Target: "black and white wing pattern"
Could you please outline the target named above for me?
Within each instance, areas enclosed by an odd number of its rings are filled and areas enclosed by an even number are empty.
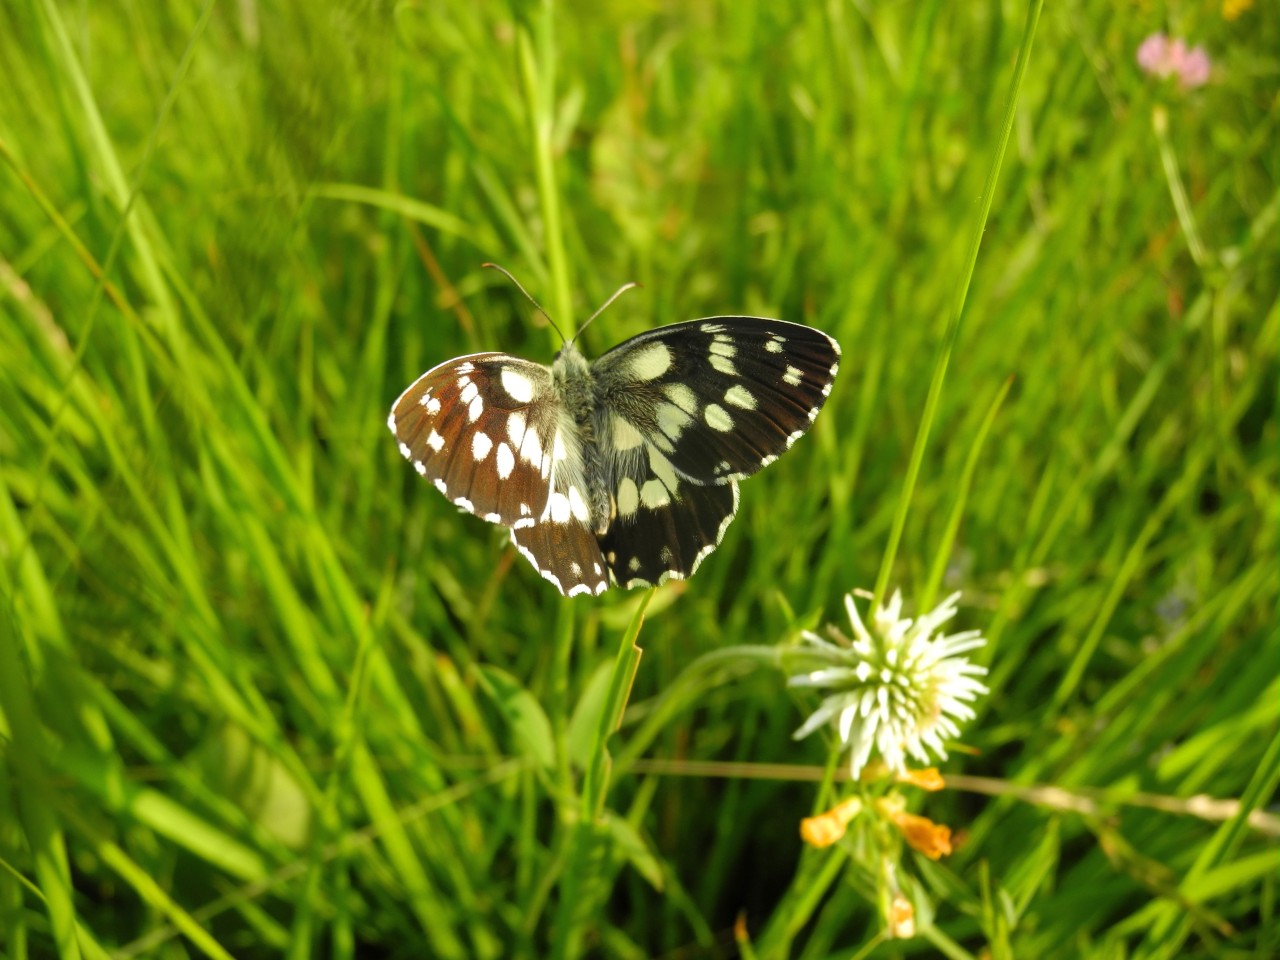
[[[612,349],[593,364],[592,371],[602,392],[601,406],[633,425],[648,442],[665,454],[677,471],[698,484],[743,479],[773,462],[812,426],[834,383],[840,355],[838,343],[823,332],[795,323],[752,317],[717,317],[666,326],[637,336]]]
[[[781,321],[749,317],[717,317],[666,326],[630,339],[601,357],[591,366],[598,400],[595,410],[597,435],[610,453],[609,484],[616,510],[601,543],[615,582],[630,587],[690,577],[704,558],[719,544],[738,507],[738,482],[778,459],[812,425],[831,390],[838,369],[839,347],[834,339],[813,328]]]
[[[631,587],[687,578],[721,541],[738,507],[738,482],[773,462],[810,428],[830,392],[838,369],[839,345],[822,331],[782,321],[748,317],[714,317],[665,327],[631,338],[589,365],[572,343],[565,344],[551,368],[499,353],[476,354],[444,363],[423,375],[395,402],[388,423],[404,456],[456,506],[510,529],[516,548],[564,595],[599,594],[611,583]]]

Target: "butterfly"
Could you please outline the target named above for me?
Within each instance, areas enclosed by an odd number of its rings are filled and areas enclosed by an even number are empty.
[[[599,595],[612,584],[630,588],[690,577],[721,541],[739,506],[738,482],[777,460],[811,427],[830,393],[838,368],[840,346],[831,336],[810,327],[779,320],[723,315],[664,326],[630,338],[589,363],[570,339],[548,366],[498,352],[477,353],[446,361],[423,374],[395,401],[387,422],[403,456],[455,506],[509,530],[516,549],[565,596]]]

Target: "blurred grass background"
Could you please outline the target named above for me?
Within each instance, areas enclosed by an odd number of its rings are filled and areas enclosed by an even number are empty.
[[[801,851],[797,821],[835,797],[794,772],[756,779],[754,764],[826,764],[824,744],[790,740],[807,707],[757,653],[841,612],[841,594],[875,581],[996,142],[1027,12],[1019,3],[559,3],[12,0],[0,6],[0,935],[4,957],[423,957],[736,955],[735,919],[763,956],[1262,957],[1280,954],[1274,816],[1280,742],[1277,549],[1278,21],[1273,3],[1051,3],[1045,11],[892,581],[916,604],[936,563],[963,596],[960,627],[984,630],[992,691],[944,772],[992,777],[927,798],[926,813],[957,830],[957,852],[939,863],[904,854],[922,929],[916,940],[881,943],[871,864],[850,847]],[[559,340],[484,260],[500,261],[570,330],[623,281],[642,282],[584,334],[589,356],[651,326],[717,313],[757,313],[821,326],[845,347],[840,379],[817,428],[790,454],[744,487],[740,517],[694,580],[658,591],[639,637],[645,654],[614,751],[613,785],[588,877],[566,875],[580,779],[613,653],[642,595],[563,602],[490,526],[459,514],[405,466],[384,426],[388,405],[423,369],[466,351],[499,349],[548,362]],[[1206,45],[1213,82],[1193,92],[1141,74],[1134,50],[1157,29]],[[1013,383],[980,450],[981,423],[1008,379]],[[954,550],[939,554],[954,510],[963,518]]]

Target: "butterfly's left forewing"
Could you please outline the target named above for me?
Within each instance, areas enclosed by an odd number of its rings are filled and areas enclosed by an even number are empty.
[[[491,522],[515,528],[533,525],[547,510],[557,453],[562,453],[565,443],[555,405],[546,401],[553,394],[551,372],[547,367],[500,353],[483,353],[458,358],[431,369],[411,385],[394,404],[388,422],[403,455],[455,505]]]

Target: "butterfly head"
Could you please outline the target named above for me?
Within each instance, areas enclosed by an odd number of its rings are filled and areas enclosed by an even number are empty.
[[[573,340],[566,340],[555,356],[553,363],[553,369],[586,369],[589,364]]]
[[[588,404],[592,378],[589,362],[578,349],[573,341],[569,340],[565,342],[556,355],[551,368],[553,381],[557,392],[565,402],[574,407],[582,407]]]

